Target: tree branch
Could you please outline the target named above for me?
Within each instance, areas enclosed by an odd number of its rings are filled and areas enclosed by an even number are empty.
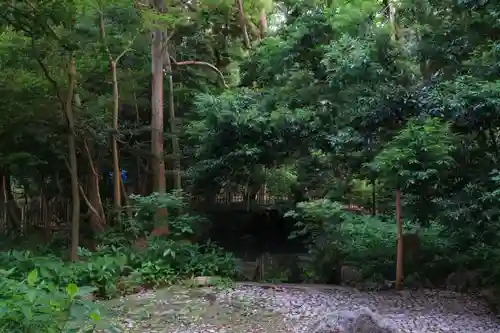
[[[186,61],[177,62],[171,55],[170,58],[173,64],[177,66],[190,65],[197,65],[204,66],[208,67],[217,73],[220,78],[222,83],[225,88],[229,88],[221,71],[215,66],[214,65],[207,62],[201,61],[196,61],[192,60]]]
[[[82,196],[89,209],[90,209],[92,213],[101,218],[103,217],[97,212],[97,211],[90,201],[86,195],[84,190],[80,183],[78,185],[80,193]],[[70,170],[71,170],[70,166],[66,158],[65,159],[64,158],[67,169]]]

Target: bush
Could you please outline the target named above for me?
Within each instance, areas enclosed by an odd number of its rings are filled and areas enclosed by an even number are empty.
[[[30,251],[12,251],[0,253],[0,267],[17,267],[12,273],[11,278],[22,280],[30,271],[36,270],[42,280],[57,286],[64,286],[72,284],[95,287],[95,295],[102,298],[109,298],[145,287],[155,287],[176,282],[194,275],[216,275],[224,277],[235,277],[238,273],[239,267],[235,257],[213,244],[198,244],[186,241],[200,230],[206,221],[200,216],[184,213],[186,208],[181,193],[170,193],[166,194],[156,194],[146,197],[135,197],[135,218],[125,220],[121,226],[102,235],[101,245],[93,253],[85,249],[80,249],[80,262],[66,263],[59,257],[51,255],[37,255]],[[169,213],[167,219],[158,223],[168,223],[170,234],[161,237],[147,236],[155,226],[154,214],[158,208],[167,208]],[[134,246],[135,239],[145,235],[147,245],[143,250]]]
[[[74,284],[68,284],[65,288],[61,288],[53,283],[39,278],[37,270],[31,271],[25,279],[20,280],[11,277],[15,269],[8,271],[0,270],[0,331],[16,333],[48,333],[71,332],[92,332],[101,320],[100,309],[92,302],[84,300],[93,290],[93,288],[80,288]]]
[[[199,275],[215,275],[223,277],[235,277],[238,273],[239,267],[237,261],[233,255],[212,244],[197,244],[186,240],[195,235],[206,220],[198,216],[184,213],[182,197],[177,194],[155,195],[148,197],[135,197],[135,218],[126,220],[121,226],[102,235],[102,241],[96,252],[80,249],[80,261],[72,263],[63,261],[60,257],[48,254],[37,254],[28,250],[0,252],[0,267],[15,267],[8,271],[0,271],[0,332],[27,333],[92,332],[101,320],[101,313],[94,303],[84,297],[89,294],[93,297],[108,298],[135,291],[139,288],[155,287],[176,282]],[[147,236],[155,225],[153,212],[159,207],[169,209],[168,219],[159,223],[168,223],[170,234],[161,238]],[[147,237],[147,246],[142,250],[134,246],[135,239],[142,236]]]
[[[376,217],[356,214],[344,211],[341,204],[322,199],[298,204],[295,210],[286,214],[296,219],[296,230],[290,237],[306,235],[306,245],[312,260],[309,265],[303,268],[307,276],[312,276],[314,280],[324,282],[330,281],[334,270],[344,263],[361,269],[364,277],[368,279],[379,278],[394,280],[396,259],[396,225],[392,218]],[[405,276],[429,281],[436,285],[443,284],[449,274],[458,270],[474,270],[480,273],[483,285],[497,284],[500,277],[500,271],[494,263],[500,262],[500,249],[483,244],[467,247],[461,246],[460,240],[446,233],[446,229],[435,223],[430,223],[425,229],[408,222],[405,225],[405,233],[419,230],[420,246],[417,262],[406,261],[404,269]]]

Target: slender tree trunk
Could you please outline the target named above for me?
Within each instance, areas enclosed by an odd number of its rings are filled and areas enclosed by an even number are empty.
[[[113,172],[113,182],[114,202],[115,216],[117,223],[120,219],[121,203],[121,178],[119,157],[118,140],[118,133],[119,103],[119,92],[117,74],[117,62],[111,59],[111,65],[113,88],[113,101],[112,128],[113,132],[112,137],[112,150]]]
[[[136,193],[143,195],[146,193],[143,189],[145,186],[146,181],[143,181],[141,163],[141,158],[138,154],[136,157],[136,171],[135,184],[134,188]],[[129,68],[129,75],[132,85],[134,103],[134,107],[136,115],[136,125],[139,126],[141,121],[139,110],[138,102],[136,92],[136,88],[133,79],[132,73]],[[147,175],[144,180],[148,179]]]
[[[73,105],[73,99],[76,80],[76,66],[74,57],[71,53],[68,66],[68,87],[65,106],[65,113],[68,123],[69,130],[68,139],[68,148],[70,172],[72,201],[72,220],[71,247],[70,258],[74,261],[78,260],[79,234],[80,203],[80,199],[78,177],[78,172],[75,131],[75,125]]]
[[[7,230],[16,234],[20,232],[21,228],[21,211],[19,207],[13,197],[12,192],[9,173],[0,171],[1,183],[1,191],[0,195],[5,209],[7,213],[6,215],[7,223]]]
[[[172,65],[170,57],[170,53],[167,44],[165,47],[165,69],[168,76],[168,98],[169,118],[171,137],[172,146],[172,150],[174,165],[173,169],[174,179],[174,188],[178,190],[182,189],[181,166],[181,155],[179,139],[179,129],[177,125],[175,110],[174,95],[173,79],[172,70]]]
[[[262,8],[260,14],[259,24],[260,36],[262,39],[265,38],[267,31],[268,28],[267,15],[265,8]]]
[[[152,132],[152,151],[153,159],[152,163],[153,179],[153,188],[155,192],[164,193],[166,190],[165,175],[164,152],[164,84],[163,80],[164,52],[164,32],[157,28],[153,29],[153,37],[151,50],[152,60],[152,118],[151,122]],[[155,0],[156,8],[159,12],[163,12],[163,0]]]
[[[398,34],[395,15],[396,17],[396,9],[394,3],[390,0],[383,0],[384,9],[386,18],[390,26],[391,32],[391,37],[395,42],[398,38]]]
[[[103,12],[104,10],[101,6],[99,16],[99,28],[101,41],[109,58],[112,75],[113,91],[113,101],[112,124],[112,128],[113,132],[111,140],[112,157],[113,165],[113,190],[115,217],[116,222],[119,222],[121,211],[121,179],[119,155],[118,140],[119,129],[118,125],[119,117],[119,91],[117,69],[117,62],[125,55],[133,41],[133,38],[130,42],[128,47],[124,49],[122,53],[114,59],[107,44]]]
[[[95,175],[92,172],[88,174],[87,183],[87,187],[88,199],[91,206],[89,209],[90,223],[94,234],[98,234],[104,230],[105,222],[104,213],[102,209],[102,204],[99,191],[99,177]]]
[[[249,49],[251,48],[250,37],[249,39],[248,28],[246,22],[245,12],[244,9],[243,0],[236,0],[236,3],[238,7],[238,12],[240,24],[242,31],[242,35],[246,48]]]
[[[102,201],[100,194],[100,173],[96,165],[93,160],[91,148],[89,146],[86,140],[84,140],[84,146],[88,161],[89,162],[90,172],[88,175],[87,186],[87,193],[88,191],[90,221],[92,229],[95,234],[102,232],[106,223],[106,219],[103,206]]]
[[[399,188],[396,191],[396,215],[397,237],[397,247],[396,278],[395,285],[397,289],[401,289],[403,282],[403,277],[404,253],[403,232],[403,228],[401,212],[401,192]]]

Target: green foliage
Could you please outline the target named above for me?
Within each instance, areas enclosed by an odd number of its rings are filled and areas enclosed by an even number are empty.
[[[387,279],[394,281],[396,253],[396,222],[386,221],[379,217],[364,216],[341,211],[339,203],[321,200],[298,204],[297,212],[292,215],[297,219],[296,230],[291,236],[303,235],[307,236],[305,241],[311,259],[309,264],[303,267],[304,273],[314,280],[324,282],[331,281],[334,271],[342,265],[350,265],[361,269],[363,276],[369,280]],[[481,276],[480,285],[496,285],[499,273],[497,267],[487,263],[498,262],[498,247],[479,242],[468,249],[460,249],[462,240],[449,234],[446,229],[435,222],[424,228],[418,228],[421,242],[417,262],[408,262],[405,266],[405,275],[410,279],[416,279],[419,284],[431,283],[435,286],[442,286],[449,274],[458,270],[477,271]],[[407,222],[404,227],[409,232],[415,232],[415,225]]]
[[[136,218],[130,222],[129,227],[125,224],[103,236],[103,241],[94,253],[80,248],[80,261],[69,263],[54,255],[41,255],[28,251],[12,251],[0,253],[0,267],[14,267],[5,278],[5,292],[9,292],[8,304],[25,316],[31,315],[27,311],[40,311],[29,325],[42,325],[45,315],[59,316],[61,320],[54,321],[54,325],[64,325],[69,319],[68,310],[76,311],[79,298],[85,293],[92,293],[95,297],[110,298],[136,291],[144,288],[157,287],[179,282],[194,276],[219,276],[225,278],[234,278],[239,273],[240,265],[234,256],[211,243],[203,244],[191,243],[185,239],[193,234],[200,222],[200,218],[186,213],[181,213],[183,206],[183,197],[179,193],[155,194],[148,197],[135,197]],[[169,235],[147,237],[144,244],[136,244],[133,240],[143,235],[147,235],[153,228],[154,211],[160,208],[169,207],[168,223],[171,228]],[[54,296],[53,302],[46,303],[43,292]],[[24,319],[16,312],[13,316],[21,323]],[[25,294],[34,299],[28,298],[31,303],[22,303]],[[23,280],[26,274],[30,274],[27,280]],[[66,290],[66,294],[60,294],[60,290]],[[97,318],[98,312],[90,317]],[[26,311],[25,307],[34,307]],[[78,289],[77,286],[88,286]]]
[[[281,195],[284,196],[289,194],[291,187],[297,184],[297,172],[290,167],[286,166],[274,169],[267,170],[266,180],[266,184],[268,191],[271,196],[278,197]]]
[[[93,332],[101,321],[101,309],[94,303],[85,299],[94,291],[94,288],[80,287],[73,283],[60,287],[38,274],[38,270],[32,270],[27,276],[20,279],[12,276],[16,268],[0,272],[1,299],[0,304],[0,329],[5,332],[19,333],[24,332],[59,333],[82,332]]]
[[[73,284],[92,287],[95,295],[104,298],[108,298],[131,292],[143,287],[154,287],[174,283],[190,277],[199,275],[208,276],[234,277],[238,273],[239,265],[233,255],[222,251],[219,247],[212,244],[201,245],[170,239],[153,239],[148,242],[147,248],[140,250],[130,247],[118,247],[110,245],[101,246],[97,252],[92,253],[85,251],[80,252],[81,261],[73,263],[66,263],[55,257],[40,256],[29,252],[12,251],[0,254],[0,261],[3,267],[15,265],[15,270],[10,274],[10,278],[20,280],[29,272],[35,269],[40,280],[55,286],[62,286]]]
[[[371,164],[372,168],[386,178],[392,180],[394,185],[406,189],[416,186],[421,186],[434,182],[436,187],[439,179],[439,175],[445,170],[453,166],[454,161],[451,155],[453,149],[455,149],[453,136],[450,130],[450,124],[443,124],[438,118],[430,118],[423,121],[417,120],[410,121],[404,129],[379,153]]]
[[[155,227],[168,225],[169,229],[169,237],[176,239],[184,239],[197,236],[209,226],[209,220],[202,216],[192,213],[183,213],[189,208],[186,199],[186,195],[181,191],[172,191],[167,193],[156,193],[146,196],[140,196],[132,195],[131,197],[136,212],[134,218],[129,223],[130,227],[134,229],[134,234],[143,236],[144,232],[149,233]],[[168,210],[168,216],[161,219],[154,217],[159,208]],[[142,228],[142,233],[139,229],[137,228]]]
[[[108,49],[113,57],[127,50],[118,65],[120,117],[117,137],[120,144],[120,167],[130,172],[126,190],[137,190],[148,178],[145,166],[150,158],[150,75],[150,40],[146,31],[155,28],[167,29],[168,50],[172,58],[173,101],[177,117],[183,119],[181,143],[188,194],[132,196],[132,214],[125,213],[121,222],[98,235],[99,250],[91,254],[81,249],[82,262],[69,264],[54,256],[13,251],[0,255],[1,267],[17,266],[9,278],[18,282],[36,268],[41,279],[63,288],[71,283],[94,286],[101,297],[119,294],[138,285],[160,285],[198,274],[233,275],[236,268],[235,258],[212,245],[191,244],[209,224],[203,217],[190,213],[185,196],[201,193],[211,203],[222,188],[248,189],[265,185],[273,197],[293,196],[298,205],[290,215],[298,220],[296,236],[309,236],[308,249],[316,260],[313,270],[325,280],[333,263],[352,261],[365,267],[365,275],[388,275],[394,263],[393,222],[386,224],[382,218],[356,216],[341,209],[346,204],[355,204],[389,214],[394,210],[393,190],[399,186],[403,195],[403,216],[425,227],[423,240],[425,261],[418,267],[405,270],[420,275],[444,274],[458,268],[481,270],[488,282],[499,278],[491,267],[499,265],[497,241],[500,223],[498,166],[500,161],[499,38],[498,1],[393,2],[395,15],[393,22],[379,0],[326,0],[244,1],[246,27],[253,47],[243,46],[238,11],[233,1],[166,1],[168,12],[164,14],[130,0],[49,1],[45,0],[0,2],[0,169],[2,202],[10,202],[3,211],[10,234],[19,234],[25,207],[19,207],[18,196],[25,195],[25,201],[50,202],[65,220],[58,203],[71,197],[67,159],[67,120],[62,115],[67,87],[66,66],[70,55],[76,60],[77,74],[75,112],[78,178],[87,199],[96,199],[89,183],[94,176],[101,179],[99,193],[105,203],[111,194],[109,142],[113,99]],[[270,11],[267,37],[261,38],[258,23],[262,9]],[[148,237],[154,228],[168,225],[171,231],[166,237]],[[146,237],[147,247],[140,251],[134,248],[137,238]],[[229,84],[222,88],[218,73],[205,64],[216,66]],[[154,217],[159,207],[169,211],[163,220]],[[85,219],[88,207],[82,206],[82,225],[90,225]],[[165,135],[166,155],[170,155],[169,135]],[[58,230],[66,230],[67,221],[58,221]],[[104,42],[101,37],[100,17],[104,18]],[[306,201],[325,197],[331,200]]]

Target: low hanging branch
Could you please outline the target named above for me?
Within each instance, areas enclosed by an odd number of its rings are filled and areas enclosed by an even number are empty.
[[[170,58],[172,62],[175,66],[192,65],[197,65],[204,66],[208,67],[218,74],[222,83],[225,88],[229,88],[225,80],[223,73],[215,66],[214,65],[207,62],[201,61],[196,61],[192,60],[184,61],[177,62],[174,57],[173,58],[170,54]]]

